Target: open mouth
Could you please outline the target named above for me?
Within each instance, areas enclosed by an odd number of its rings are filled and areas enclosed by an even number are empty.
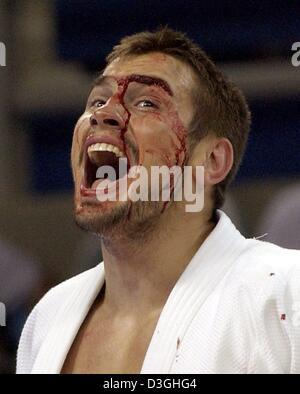
[[[125,176],[129,170],[129,163],[126,155],[123,150],[121,150],[119,146],[109,143],[93,141],[91,140],[85,148],[85,155],[84,174],[83,185],[85,189],[96,190],[97,187],[105,178],[113,182]],[[104,165],[105,169],[102,169]]]

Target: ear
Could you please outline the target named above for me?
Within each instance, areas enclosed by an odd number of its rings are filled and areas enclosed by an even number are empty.
[[[205,180],[205,184],[210,185],[214,185],[220,183],[227,176],[231,169],[233,165],[234,156],[233,149],[231,142],[226,138],[216,138],[212,141],[210,149],[207,153],[205,164],[204,163],[205,169],[204,174]]]

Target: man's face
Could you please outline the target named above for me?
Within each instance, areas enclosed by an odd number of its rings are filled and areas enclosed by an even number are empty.
[[[158,220],[163,211],[164,203],[139,201],[133,202],[128,197],[128,190],[134,179],[127,179],[127,188],[121,192],[119,185],[120,179],[116,181],[116,201],[99,201],[96,194],[96,189],[102,182],[96,176],[96,169],[107,164],[117,169],[119,160],[127,159],[128,169],[139,164],[149,171],[152,166],[183,166],[186,156],[186,148],[187,128],[193,116],[193,108],[191,91],[195,81],[192,69],[173,57],[160,53],[153,53],[128,58],[117,59],[107,67],[89,95],[85,111],[78,121],[75,127],[72,146],[72,166],[75,185],[75,215],[78,224],[85,229],[98,233],[102,233],[118,225],[135,224],[140,226],[154,219]],[[123,179],[129,174],[116,174]]]

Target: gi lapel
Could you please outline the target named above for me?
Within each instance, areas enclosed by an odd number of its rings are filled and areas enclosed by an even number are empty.
[[[162,374],[171,372],[173,362],[175,361],[178,341],[182,341],[186,332],[195,316],[207,298],[217,285],[220,280],[224,277],[245,247],[245,238],[239,233],[226,215],[222,212],[218,210],[219,221],[214,229],[201,246],[179,279],[172,291],[162,311],[148,349],[142,368],[141,373],[149,374],[158,373]]]

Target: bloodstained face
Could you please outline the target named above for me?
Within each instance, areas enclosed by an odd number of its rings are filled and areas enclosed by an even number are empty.
[[[183,166],[186,158],[186,148],[187,128],[193,116],[193,109],[191,91],[195,81],[192,69],[173,57],[160,53],[153,53],[144,55],[119,59],[112,62],[97,80],[88,98],[85,111],[78,121],[75,127],[72,146],[72,165],[75,187],[75,215],[77,223],[84,229],[101,234],[130,227],[133,233],[138,230],[144,231],[160,218],[166,207],[165,202],[130,201],[127,195],[132,179],[127,179],[127,189],[122,192],[119,187],[120,178],[116,180],[116,201],[98,201],[96,194],[96,188],[102,181],[96,177],[97,168],[108,165],[118,169],[119,160],[127,159],[129,170],[132,166],[141,165],[150,173],[151,166]],[[118,177],[127,177],[127,174],[120,174],[116,171]]]

